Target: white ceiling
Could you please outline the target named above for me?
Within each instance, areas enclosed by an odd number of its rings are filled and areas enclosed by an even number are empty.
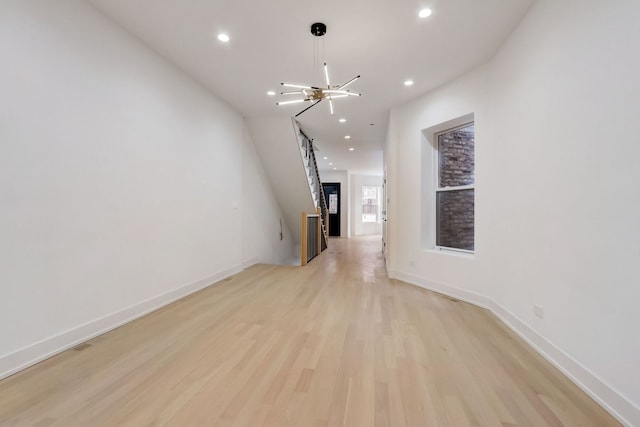
[[[487,61],[522,18],[534,0],[237,0],[89,0],[111,18],[231,105],[247,118],[281,115],[293,116],[303,108],[302,104],[276,107],[281,81],[323,86],[324,78],[320,66],[323,58],[328,63],[332,84],[341,84],[359,73],[362,77],[349,88],[364,95],[359,98],[353,97],[334,100],[335,116],[330,116],[328,104],[322,102],[299,117],[302,128],[313,138],[320,149],[320,169],[348,170],[352,173],[381,175],[382,171],[382,152],[389,109],[436,87]],[[318,21],[327,24],[327,34],[320,39],[310,34],[311,24]],[[421,19],[416,15],[422,7],[430,7],[434,12],[429,18]],[[216,40],[219,32],[226,32],[232,39],[226,44]],[[402,84],[408,78],[416,83],[407,88]],[[270,97],[265,94],[269,90],[277,91],[278,96]],[[313,68],[316,51],[319,57],[318,68]],[[341,116],[348,120],[343,125],[337,121]]]

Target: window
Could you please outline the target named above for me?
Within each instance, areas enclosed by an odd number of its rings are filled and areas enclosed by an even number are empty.
[[[474,234],[475,170],[474,147],[475,131],[473,122],[436,134],[437,168],[435,192],[436,222],[436,247],[472,252],[474,248]]]
[[[373,223],[378,222],[378,213],[379,201],[380,187],[370,186],[362,186],[362,223]]]

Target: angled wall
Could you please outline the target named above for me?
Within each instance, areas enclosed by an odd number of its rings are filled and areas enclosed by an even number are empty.
[[[286,260],[292,255],[293,243],[285,224],[285,241],[279,239],[281,213],[271,194],[244,120],[241,116],[82,1],[5,0],[0,5],[0,154],[0,245],[0,377],[223,278],[254,262]]]
[[[279,116],[248,119],[248,124],[250,131],[266,173],[273,189],[273,193],[289,225],[292,237],[296,245],[300,245],[300,216],[303,211],[312,213],[316,210],[307,178],[307,173],[303,163],[294,125],[291,118]],[[258,213],[261,207],[257,204],[254,208]]]
[[[630,0],[612,2],[539,0],[492,61],[443,87],[391,111],[385,156],[389,188],[389,269],[392,276],[463,298],[491,309],[617,417],[629,425],[640,425],[640,376],[638,369],[640,310],[640,271],[637,266],[640,255],[640,211],[639,170],[640,146],[633,134],[633,124],[640,114],[640,58],[636,53],[640,47],[639,2]],[[416,230],[434,214],[422,200],[430,191],[422,156],[430,149],[422,130],[474,113],[476,128],[476,248],[474,256],[444,254],[431,250]],[[534,316],[534,304],[544,308],[544,318]]]

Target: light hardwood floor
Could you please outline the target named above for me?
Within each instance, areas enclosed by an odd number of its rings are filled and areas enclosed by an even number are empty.
[[[257,265],[212,287],[188,297],[125,326],[88,342],[89,346],[68,351],[0,382],[0,426],[300,426],[304,427],[337,426],[452,426],[609,426],[620,424],[485,310],[401,282],[387,279],[378,237],[331,241],[331,247],[306,267]]]

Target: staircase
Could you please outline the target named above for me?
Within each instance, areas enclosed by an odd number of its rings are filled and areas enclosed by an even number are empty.
[[[326,200],[319,174],[315,152],[313,148],[313,142],[302,130],[296,121],[292,118],[295,128],[305,171],[315,208],[320,213],[320,217],[322,233],[322,250],[327,249],[328,235],[328,225],[326,222],[328,218],[328,209],[326,204]]]
[[[301,241],[301,232],[300,215],[302,211],[312,214],[320,213],[322,226],[321,232],[322,236],[321,243],[322,250],[326,249],[328,238],[328,227],[325,221],[328,211],[322,190],[316,163],[312,140],[305,135],[296,121],[288,117],[270,117],[254,118],[247,120],[247,124],[262,164],[272,187],[276,201],[279,205],[293,241],[299,252]],[[254,208],[259,209],[259,205]]]

